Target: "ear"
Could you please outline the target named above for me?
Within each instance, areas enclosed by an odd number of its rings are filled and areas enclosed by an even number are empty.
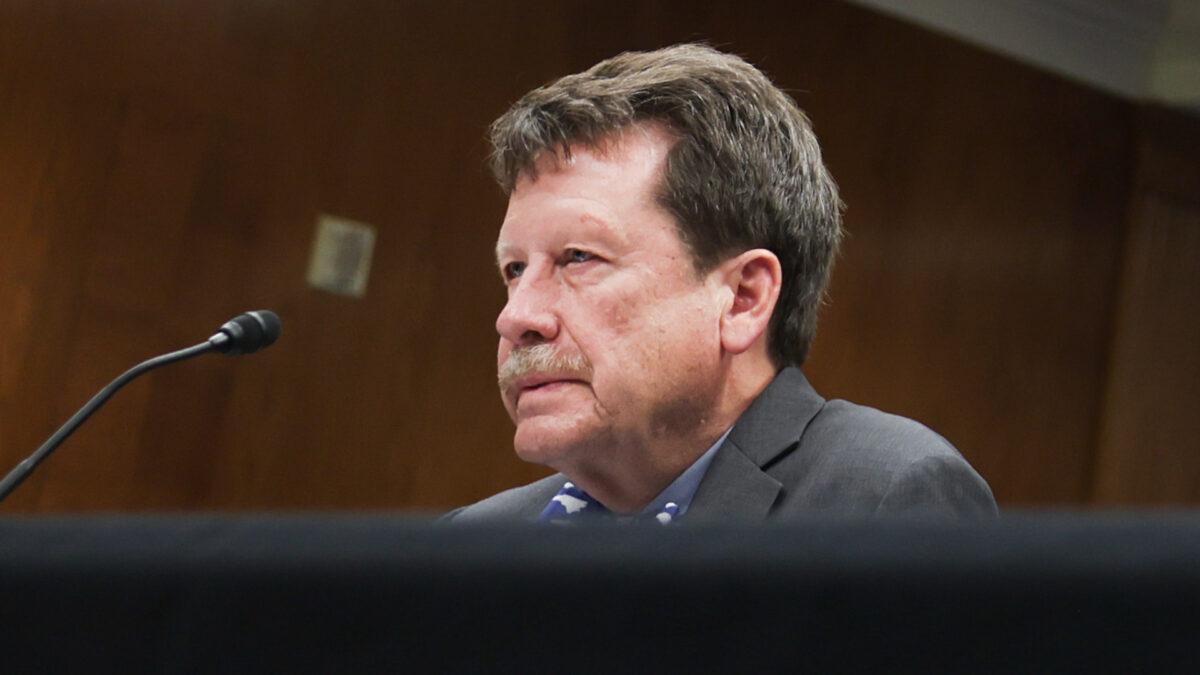
[[[724,350],[734,354],[740,354],[751,348],[767,331],[772,314],[777,303],[782,283],[781,266],[776,254],[764,249],[751,249],[719,265],[724,290],[731,293],[731,301],[721,317],[721,342]]]

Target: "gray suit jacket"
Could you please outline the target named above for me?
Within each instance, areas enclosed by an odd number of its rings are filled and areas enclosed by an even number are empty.
[[[993,517],[998,510],[989,487],[949,442],[926,427],[914,421],[841,400],[827,401],[818,395],[798,368],[785,368],[743,414],[717,452],[694,497],[685,519],[689,521],[776,519],[820,514],[879,515],[908,513]],[[455,523],[536,518],[568,478],[557,474],[523,487],[512,489],[448,514],[445,519]]]

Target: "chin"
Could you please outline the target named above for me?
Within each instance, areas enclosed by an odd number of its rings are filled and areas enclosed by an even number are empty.
[[[514,440],[515,453],[522,461],[554,468],[568,453],[566,449],[556,444],[543,442],[522,441],[520,432]]]
[[[581,434],[576,430],[566,430],[538,424],[533,421],[527,421],[518,425],[514,438],[514,449],[517,455],[522,461],[546,466],[559,470],[566,460],[586,444]]]

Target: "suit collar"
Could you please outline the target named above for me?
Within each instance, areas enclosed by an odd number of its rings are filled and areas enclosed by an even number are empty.
[[[789,367],[781,371],[736,422],[728,440],[732,441],[760,468],[766,466],[798,440],[811,420],[826,402],[812,387],[799,368]]]
[[[695,494],[689,513],[689,520],[732,519],[761,519],[766,517],[782,488],[782,484],[762,469],[796,444],[809,423],[826,401],[815,392],[799,368],[784,368],[736,422],[731,433],[719,450]]]

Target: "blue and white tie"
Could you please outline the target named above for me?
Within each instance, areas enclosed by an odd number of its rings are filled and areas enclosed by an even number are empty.
[[[601,504],[581,489],[567,481],[545,508],[538,518],[538,522],[558,524],[565,524],[611,520],[618,519]],[[675,502],[667,502],[654,517],[655,521],[662,525],[670,524],[678,516],[679,508]]]

